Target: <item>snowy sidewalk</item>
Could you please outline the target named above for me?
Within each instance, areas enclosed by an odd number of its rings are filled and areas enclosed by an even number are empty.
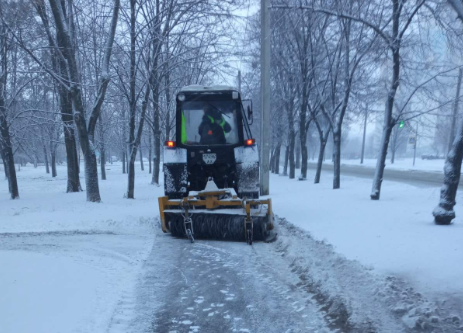
[[[66,194],[65,167],[58,167],[58,177],[54,179],[44,173],[43,168],[24,167],[18,174],[21,200],[9,200],[6,181],[2,178],[0,182],[0,265],[0,331],[4,333],[101,332],[105,331],[114,317],[118,304],[132,299],[140,267],[152,248],[154,223],[157,212],[156,199],[163,189],[150,185],[150,175],[137,169],[136,189],[136,200],[123,199],[127,181],[126,175],[122,175],[119,165],[107,165],[108,181],[99,181],[103,202],[99,204],[86,202],[85,192]]]
[[[463,258],[463,212],[456,206],[457,217],[452,226],[435,226],[431,213],[439,199],[439,187],[425,189],[399,183],[383,182],[381,201],[370,201],[371,180],[342,176],[341,190],[332,190],[332,175],[326,171],[322,175],[322,183],[317,185],[312,182],[314,170],[309,170],[308,181],[303,182],[276,175],[271,176],[271,195],[275,213],[312,234],[314,238],[326,241],[334,246],[335,250],[348,258],[357,260],[365,266],[374,268],[376,272],[405,279],[409,283],[432,300],[463,300],[463,266],[459,264]],[[456,202],[462,202],[463,196],[460,192]]]

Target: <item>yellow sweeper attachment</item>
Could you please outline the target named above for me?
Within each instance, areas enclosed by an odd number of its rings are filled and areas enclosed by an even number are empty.
[[[218,189],[213,181],[209,180],[204,191],[190,191],[188,196],[181,199],[170,199],[166,196],[159,198],[161,224],[163,232],[168,232],[177,237],[188,237],[192,243],[197,238],[235,240],[241,241],[246,240],[247,244],[252,244],[253,240],[272,241],[277,235],[269,232],[274,229],[271,199],[253,199],[239,198],[233,188]]]

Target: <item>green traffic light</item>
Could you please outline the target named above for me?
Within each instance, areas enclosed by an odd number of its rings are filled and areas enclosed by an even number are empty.
[[[399,126],[399,128],[403,128],[404,126],[404,121],[400,121]]]

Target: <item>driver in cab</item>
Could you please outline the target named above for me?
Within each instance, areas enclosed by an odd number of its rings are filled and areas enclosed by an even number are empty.
[[[198,129],[198,132],[200,136],[200,144],[226,144],[226,139],[225,134],[231,132],[231,126],[227,123],[223,117],[222,113],[216,108],[211,105],[207,104],[204,108],[204,114],[202,118],[202,121]]]

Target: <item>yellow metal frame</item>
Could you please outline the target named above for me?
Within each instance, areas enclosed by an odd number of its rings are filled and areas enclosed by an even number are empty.
[[[166,196],[158,198],[162,231],[166,233],[169,231],[165,218],[164,210],[168,207],[180,207],[185,206],[189,207],[196,206],[201,206],[206,207],[207,210],[213,210],[221,211],[217,207],[224,206],[236,207],[239,206],[244,208],[246,212],[246,219],[248,220],[252,218],[251,211],[251,206],[260,205],[262,204],[267,205],[267,214],[269,217],[268,230],[273,230],[273,219],[271,199],[259,200],[241,200],[235,194],[232,199],[224,200],[219,200],[217,197],[226,193],[226,191],[218,191],[214,192],[198,193],[199,200],[196,196],[189,196],[179,200],[171,200]]]

